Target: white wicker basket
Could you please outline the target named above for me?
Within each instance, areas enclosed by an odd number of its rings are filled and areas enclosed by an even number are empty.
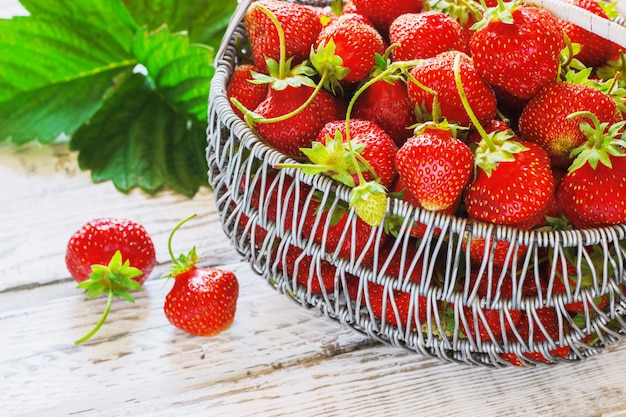
[[[374,265],[365,265],[356,252],[348,260],[326,250],[325,240],[318,244],[302,235],[300,218],[296,212],[285,225],[285,211],[301,210],[310,203],[314,193],[320,193],[332,209],[348,201],[349,189],[324,176],[314,176],[287,169],[275,171],[272,166],[291,160],[269,147],[232,112],[225,91],[237,62],[234,39],[246,34],[241,18],[250,1],[244,1],[236,11],[219,55],[211,88],[209,107],[208,148],[209,176],[223,227],[235,247],[257,273],[276,289],[305,307],[314,307],[330,318],[381,341],[444,360],[478,365],[497,366],[511,365],[501,357],[504,352],[516,353],[524,364],[577,362],[618,341],[626,328],[625,266],[626,262],[626,225],[584,230],[549,232],[526,231],[474,222],[467,219],[428,212],[393,198],[389,200],[388,215],[401,215],[405,220],[391,252],[400,252],[405,261],[400,279],[387,275],[384,260],[375,255]],[[469,319],[479,320],[486,309],[497,310],[501,320],[509,320],[512,311],[523,310],[532,323],[538,309],[553,309],[559,320],[559,337],[536,343],[514,335],[508,337],[463,335]],[[492,297],[477,297],[473,286],[463,278],[476,269],[490,282],[497,283],[507,278],[494,272],[489,252],[480,265],[470,265],[463,238],[482,238],[512,242],[508,274],[514,275],[512,297],[502,297],[499,284]],[[538,3],[560,18],[570,21],[623,45],[626,40],[626,29],[616,23],[608,22],[555,0]],[[571,291],[554,295],[552,287],[563,266],[564,251],[577,253],[577,279],[590,269],[597,271],[592,285],[579,285]],[[306,268],[309,279],[305,286],[281,262],[290,246],[296,246],[304,250],[295,267]],[[381,314],[375,315],[369,299],[370,287],[379,283],[389,298]],[[334,284],[330,290],[312,291],[321,269],[329,264],[334,267]],[[410,292],[411,302],[407,318],[399,316],[393,291]],[[410,226],[415,220],[428,226],[425,236],[417,242],[409,237]],[[539,286],[539,257],[547,257],[550,266],[545,287]],[[589,307],[575,321],[565,305],[583,301]],[[379,254],[383,229],[372,228],[368,244]],[[342,239],[352,240],[355,216],[352,212]],[[536,297],[521,296],[521,287],[531,284],[539,288]],[[553,348],[570,347],[566,359],[553,355]],[[254,207],[249,189],[261,189],[258,198],[262,202]],[[279,201],[277,212],[269,213],[267,203],[273,197]],[[357,294],[348,290],[349,281],[358,276]],[[513,262],[520,244],[529,249]],[[412,271],[421,276],[419,284],[408,278]],[[607,303],[599,308],[592,302],[602,296]],[[328,229],[325,219],[318,214],[319,228]],[[540,353],[544,360],[538,360],[529,352]],[[535,332],[543,331],[537,321],[534,325]],[[310,254],[311,263],[302,261]],[[388,313],[397,319],[390,322]],[[325,3],[311,1],[315,6]]]

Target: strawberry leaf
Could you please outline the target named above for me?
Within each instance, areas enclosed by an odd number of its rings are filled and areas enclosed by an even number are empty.
[[[71,149],[80,151],[78,161],[81,169],[89,169],[95,182],[111,180],[120,191],[127,192],[135,187],[139,187],[149,194],[154,194],[166,185],[185,195],[192,196],[206,180],[207,164],[204,154],[206,143],[205,129],[197,124],[192,124],[184,115],[173,111],[168,103],[160,99],[158,92],[154,90],[146,77],[141,74],[134,74],[124,82],[114,94],[106,100],[102,107],[87,124],[83,125],[73,136],[70,145]]]

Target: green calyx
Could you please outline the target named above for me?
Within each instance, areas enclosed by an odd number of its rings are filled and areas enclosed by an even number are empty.
[[[387,204],[387,191],[384,186],[377,182],[371,181],[360,184],[352,189],[350,194],[349,203],[359,217],[370,226],[376,227],[382,223],[386,212]]]
[[[580,122],[579,128],[587,138],[587,142],[571,151],[570,157],[575,158],[568,170],[570,172],[574,171],[588,163],[595,170],[599,162],[612,169],[611,157],[625,157],[624,148],[626,148],[626,132],[623,132],[626,121],[623,121],[610,125],[606,122],[600,123],[597,117],[593,113],[586,111],[571,113],[567,119],[573,119],[583,117],[589,118],[592,122],[592,125],[585,120]]]
[[[351,69],[343,66],[343,59],[339,56],[335,54],[336,46],[334,40],[331,38],[328,43],[322,42],[315,51],[312,47],[309,59],[311,64],[319,74],[324,75],[324,80],[323,87],[335,94],[337,90],[341,90],[342,88],[340,82],[342,80],[347,76]]]
[[[498,4],[494,7],[486,8],[482,19],[474,24],[471,28],[471,30],[478,30],[486,26],[490,21],[499,21],[506,24],[513,24],[514,20],[512,14],[513,11],[523,4],[519,1],[514,1],[506,2],[502,0],[498,0]]]
[[[197,253],[195,246],[190,250],[187,255],[181,254],[177,259],[174,255],[172,248],[172,240],[175,233],[182,225],[196,216],[196,213],[180,221],[172,230],[168,238],[168,251],[173,264],[169,273],[164,275],[163,278],[173,278],[188,271],[194,267],[198,261]]]
[[[304,155],[309,159],[310,163],[292,163],[276,164],[274,168],[299,168],[305,173],[311,175],[322,174],[327,175],[336,180],[350,187],[354,187],[355,184],[353,176],[356,172],[348,146],[343,140],[343,136],[340,131],[336,131],[333,139],[327,136],[325,145],[320,142],[313,142],[311,148],[300,148]],[[365,145],[357,141],[353,141],[352,150],[358,154],[361,161],[359,168],[363,170],[372,170],[368,163],[360,157],[361,152],[365,149]]]
[[[134,302],[134,298],[129,293],[129,291],[139,291],[143,288],[134,278],[141,276],[143,273],[140,269],[130,266],[130,262],[127,260],[123,262],[121,253],[118,249],[111,258],[108,265],[102,265],[98,264],[92,265],[92,272],[88,279],[78,284],[77,288],[82,288],[90,300],[106,293],[108,297],[106,306],[104,311],[96,325],[91,331],[81,338],[75,341],[76,345],[83,343],[92,337],[100,328],[105,322],[112,305],[112,302],[115,297],[120,297],[130,302]]]

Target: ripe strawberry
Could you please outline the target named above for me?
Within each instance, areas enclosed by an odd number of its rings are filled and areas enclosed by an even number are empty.
[[[421,208],[418,200],[407,187],[405,183],[400,176],[395,182],[391,190],[390,196],[403,200],[416,207]],[[441,231],[440,227],[432,229],[428,224],[419,221],[415,221],[411,227],[410,236],[416,238],[423,238],[428,232],[432,235],[438,235]],[[401,216],[388,215],[385,221],[386,232],[393,236],[398,236],[405,220],[405,218]],[[461,197],[450,206],[439,212],[449,215],[453,215],[457,210],[461,201]]]
[[[249,109],[254,109],[267,97],[268,88],[266,84],[260,84],[252,83],[253,79],[252,73],[260,71],[253,64],[243,64],[236,67],[234,71],[231,79],[227,87],[226,94],[229,100],[234,97],[245,107]],[[241,110],[231,104],[232,109],[242,120],[244,116]]]
[[[522,98],[530,98],[546,83],[556,80],[560,66],[559,53],[565,46],[563,31],[558,21],[548,11],[532,6],[526,6],[516,1],[499,3],[499,6],[487,10],[482,21],[475,25],[476,30],[470,42],[470,50],[477,70],[488,82],[503,89],[513,95]]]
[[[453,121],[463,126],[469,126],[470,119],[460,99],[453,72],[453,66],[456,56],[460,57],[460,68],[463,87],[471,108],[479,121],[483,122],[494,118],[496,114],[496,102],[494,93],[490,87],[479,75],[474,66],[472,58],[459,51],[450,51],[439,54],[435,57],[424,60],[422,64],[415,66],[409,74],[423,86],[420,86],[413,82],[408,82],[408,93],[412,104],[419,106],[424,105],[427,112],[433,113],[433,106],[434,94],[436,92],[441,116],[451,122]]]
[[[356,98],[352,111],[353,118],[358,119],[370,120],[380,126],[393,140],[399,148],[412,134],[410,127],[417,123],[414,106],[409,99],[407,87],[405,80],[400,75],[390,74],[375,82],[366,89]],[[372,77],[379,75],[388,67],[388,59],[383,56],[377,56],[377,65],[372,73]]]
[[[284,268],[286,272],[289,276],[295,276],[297,284],[309,289],[312,294],[321,294],[325,291],[328,292],[333,291],[335,285],[336,267],[325,260],[320,260],[319,265],[313,263],[313,257],[304,253],[304,251],[297,246],[289,245],[282,256],[279,268]]]
[[[169,277],[175,279],[174,285],[165,298],[164,311],[165,315],[174,326],[190,334],[200,336],[213,336],[230,327],[234,320],[239,289],[239,285],[236,277],[232,272],[210,267],[197,267],[198,257],[194,246],[187,255],[181,254],[178,259],[174,258],[171,248],[171,238],[179,227],[194,216],[191,216],[180,223],[173,229],[168,242],[168,247],[172,258],[173,264]]]
[[[576,43],[580,45],[580,52],[574,57],[588,67],[594,67],[605,64],[609,59],[612,51],[615,44],[608,40],[568,21],[563,21],[562,26],[565,33],[572,43]],[[565,0],[565,1],[588,11],[598,16],[608,19],[607,15],[603,8],[597,0]]]
[[[505,268],[515,262],[518,263],[522,262],[528,249],[527,245],[519,244],[502,239],[496,241],[494,247],[494,238],[489,239],[489,245],[487,248],[487,239],[482,237],[471,237],[469,252],[469,258],[471,263],[475,265],[481,265],[486,258],[497,268]],[[468,238],[464,235],[462,243],[463,250],[467,250],[467,244]]]
[[[399,16],[406,13],[415,13],[420,11],[422,7],[422,0],[353,0],[352,2],[357,11],[370,19],[376,28],[384,34],[388,34],[388,30],[393,21]]]
[[[318,37],[315,44],[316,49],[327,46],[332,42],[334,46],[334,55],[342,59],[341,66],[349,71],[343,78],[344,82],[358,83],[367,77],[375,64],[375,54],[383,54],[385,50],[385,44],[381,35],[370,25],[348,15],[341,15],[335,21],[323,28]]]
[[[537,361],[549,363],[554,361],[554,358],[566,358],[570,350],[569,346],[562,346],[558,345],[560,332],[560,328],[557,314],[553,308],[537,308],[534,313],[531,313],[532,319],[528,316],[530,312],[524,312],[523,316],[516,327],[521,337],[521,341],[526,344],[531,346],[532,351],[533,347],[550,339],[557,345],[547,351],[552,358],[549,358],[539,351],[534,351],[523,354],[527,360]],[[517,366],[524,366],[526,362],[512,352],[502,353],[501,357],[506,360]],[[509,340],[517,341],[517,336],[510,330]]]
[[[547,84],[526,104],[519,121],[519,130],[523,139],[537,143],[547,151],[554,165],[567,169],[571,162],[570,155],[573,149],[583,144],[588,139],[579,127],[582,118],[573,119],[567,117],[571,114],[580,111],[588,111],[594,113],[601,122],[615,123],[621,120],[621,115],[614,100],[608,95],[589,85],[570,82],[554,82]]]
[[[248,9],[244,17],[247,32],[255,64],[261,72],[265,72],[267,68],[266,58],[270,58],[276,61],[280,60],[280,41],[277,28],[269,17],[261,8],[262,7],[270,11],[278,21],[284,33],[286,59],[293,58],[293,65],[308,59],[310,51],[322,28],[322,24],[317,13],[309,7],[290,2],[278,0],[259,0]]]
[[[141,285],[148,278],[156,263],[155,251],[153,243],[144,227],[137,223],[130,220],[110,218],[100,218],[89,221],[73,234],[68,243],[65,258],[66,265],[72,277],[79,283],[78,288],[83,288],[90,299],[108,293],[108,301],[102,316],[97,325],[86,335],[74,343],[79,344],[87,340],[97,332],[106,319],[114,297],[121,297],[131,302],[135,301],[128,291],[141,290]]]
[[[375,318],[383,320],[388,324],[404,328],[410,323],[412,330],[426,323],[428,316],[428,298],[421,295],[417,295],[417,303],[412,304],[412,293],[399,290],[391,290],[386,291],[383,285],[368,281],[364,287],[360,287],[360,281],[358,277],[351,275],[346,277],[348,294],[353,302],[359,299],[360,295],[361,303],[361,311],[366,308],[370,308]]]
[[[302,110],[295,115],[286,119],[268,122],[261,122],[256,125],[256,130],[268,144],[287,156],[298,157],[302,155],[301,148],[308,148],[317,137],[319,130],[328,122],[335,119],[337,111],[336,102],[332,94],[325,90],[320,90],[311,102]],[[305,104],[314,91],[313,87],[302,85],[298,87],[289,86],[281,90],[270,88],[267,98],[254,110],[255,114],[266,119],[281,118]]]
[[[428,210],[440,211],[446,209],[458,201],[462,191],[470,179],[473,165],[473,156],[471,150],[466,144],[455,137],[450,130],[454,129],[446,123],[437,125],[429,125],[417,130],[415,135],[406,142],[396,154],[395,163],[399,174],[411,193],[417,200],[421,206]]]
[[[478,150],[475,155],[478,164],[473,182],[469,185],[464,196],[464,200],[468,214],[471,218],[490,223],[513,226],[521,228],[529,228],[543,221],[544,214],[554,189],[554,184],[550,167],[550,162],[546,151],[536,144],[531,142],[518,142],[513,138],[508,138],[502,141],[498,139],[494,141],[500,149],[500,153],[507,156],[509,160],[503,159],[489,169],[491,153],[486,145]],[[513,149],[517,151],[511,155],[505,148]]]
[[[375,257],[365,261],[364,265],[380,274],[388,275],[394,278],[404,281],[409,280],[418,284],[422,279],[423,270],[424,264],[421,255],[418,251],[418,242],[410,240],[405,244],[397,244],[395,239],[388,239],[380,249]]]
[[[463,46],[461,33],[463,29],[458,22],[446,14],[435,11],[403,14],[394,20],[389,29],[390,43],[398,45],[392,50],[393,61],[407,61],[417,59],[431,58],[443,52],[451,50],[462,50]]]
[[[468,337],[476,339],[480,336],[481,341],[490,340],[501,341],[507,333],[519,323],[522,317],[522,311],[514,309],[504,310],[484,308],[476,309],[468,306],[463,308],[467,324],[461,323],[461,331]]]
[[[370,120],[351,119],[349,123],[350,131],[350,137],[353,142],[352,149],[358,149],[359,159],[366,163],[362,171],[365,181],[378,180],[383,186],[388,187],[395,179],[397,175],[394,159],[398,149],[393,141],[380,126]],[[320,131],[317,140],[323,145],[327,145],[330,139],[335,137],[337,132],[341,133],[342,143],[347,142],[346,125],[345,120],[336,120],[327,123]],[[341,154],[331,156],[335,159],[349,158],[343,146]],[[352,168],[351,173],[354,185],[358,183],[358,176]],[[313,159],[310,152],[306,152],[309,159]]]
[[[590,118],[593,122],[593,127],[584,120],[581,124],[581,129],[587,134],[589,139],[586,143],[575,150],[576,157],[556,192],[556,202],[563,213],[577,228],[590,228],[622,223],[626,222],[626,155],[624,151],[626,147],[626,141],[621,137],[626,120],[612,125],[605,123],[600,123],[595,115],[585,112],[571,114],[573,118],[583,117]]]

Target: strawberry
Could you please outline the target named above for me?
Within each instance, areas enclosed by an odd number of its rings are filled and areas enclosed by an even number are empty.
[[[481,265],[486,258],[497,268],[505,268],[514,262],[519,263],[523,261],[528,248],[525,244],[517,244],[504,239],[500,239],[496,241],[494,247],[494,238],[489,238],[489,244],[487,247],[487,239],[482,237],[475,236],[471,238],[469,250],[469,258],[472,264],[477,265]],[[462,242],[463,251],[467,249],[468,237],[464,236]]]
[[[499,341],[503,339],[505,334],[517,325],[520,321],[522,317],[522,311],[514,309],[504,310],[475,307],[463,307],[464,314],[467,321],[467,327],[463,322],[461,325],[462,332],[468,337],[477,339],[479,335],[481,340],[492,340]]]
[[[431,58],[443,52],[451,50],[462,50],[463,46],[461,34],[462,30],[461,24],[446,14],[435,11],[403,14],[394,20],[389,29],[389,36],[391,44],[397,45],[392,51],[393,61],[407,61],[417,59]]]
[[[295,87],[288,86],[280,90],[270,88],[267,98],[254,110],[255,114],[267,120],[256,125],[256,130],[267,143],[285,155],[298,158],[302,155],[301,149],[309,147],[316,138],[320,129],[328,122],[335,119],[337,111],[336,102],[332,94],[325,90],[320,90],[311,102],[294,115],[289,117],[284,117],[291,112],[296,111],[305,105],[314,91],[313,87],[306,85]]]
[[[173,287],[165,298],[164,309],[165,317],[176,327],[190,334],[200,336],[213,336],[230,327],[234,320],[239,290],[239,286],[236,276],[231,272],[216,268],[197,266],[198,257],[194,246],[187,255],[181,254],[177,260],[174,256],[171,247],[171,239],[180,226],[194,216],[190,216],[177,225],[173,230],[168,241],[168,247],[173,263],[169,277],[175,280]]]
[[[261,72],[265,72],[267,68],[266,58],[270,58],[277,61],[281,58],[280,39],[278,29],[270,17],[261,8],[268,9],[278,22],[284,34],[285,46],[285,59],[292,58],[294,65],[308,59],[311,47],[315,42],[322,28],[322,24],[319,15],[309,7],[290,2],[278,0],[260,0],[251,6],[244,16],[247,32],[255,64]]]
[[[365,164],[366,170],[363,170],[363,175],[366,181],[378,180],[383,186],[388,187],[395,179],[397,175],[397,171],[394,163],[394,159],[398,149],[393,141],[380,126],[369,120],[352,119],[349,121],[350,137],[353,142],[353,149],[357,148],[361,150],[358,153],[359,157]],[[318,135],[318,142],[324,145],[328,144],[329,139],[335,137],[337,132],[341,133],[342,142],[344,143],[348,140],[346,132],[346,122],[343,120],[336,120],[328,123],[321,129]],[[353,180],[353,184],[358,183],[358,177],[356,173],[352,173]],[[311,159],[311,154],[306,152],[307,156]]]
[[[295,276],[296,282],[300,285],[310,290],[311,294],[321,294],[327,292],[333,291],[335,285],[336,267],[325,260],[320,260],[318,264],[313,263],[313,257],[304,253],[304,251],[298,247],[293,245],[289,245],[282,256],[279,267],[284,269],[289,276]]]
[[[418,242],[411,240],[405,245],[400,244],[396,246],[396,239],[388,239],[377,253],[376,257],[366,260],[365,265],[381,274],[389,275],[394,278],[403,280],[407,279],[418,284],[422,278],[424,264],[418,251]]]
[[[258,68],[251,64],[243,64],[236,67],[227,87],[226,94],[229,100],[233,97],[237,99],[242,105],[249,109],[254,109],[267,97],[268,88],[266,84],[257,84],[252,82],[254,78],[252,74],[255,72],[259,72]],[[231,104],[232,109],[240,118],[244,117],[243,112],[238,108]]]
[[[491,88],[479,75],[474,66],[472,58],[459,51],[448,51],[440,54],[433,58],[425,59],[422,64],[415,66],[410,72],[413,81],[418,81],[421,85],[414,82],[408,82],[408,93],[412,104],[419,106],[425,105],[427,112],[433,113],[433,101],[436,94],[441,116],[451,122],[453,121],[463,126],[469,126],[470,119],[460,99],[453,73],[453,66],[456,56],[460,57],[461,78],[466,96],[478,120],[482,122],[494,118],[496,114],[496,103],[495,96]]]
[[[367,77],[375,63],[375,54],[383,54],[385,50],[385,44],[381,35],[371,26],[361,20],[350,17],[353,15],[341,15],[335,21],[323,28],[318,37],[315,44],[315,49],[323,48],[332,42],[334,46],[334,56],[341,58],[341,66],[349,71],[342,79],[346,82],[358,83]]]
[[[568,21],[562,21],[563,29],[570,42],[575,43],[580,45],[580,52],[574,57],[588,67],[595,67],[605,64],[609,59],[615,44],[608,40]],[[588,11],[598,16],[608,19],[607,15],[600,3],[596,0],[565,0],[565,1]]]
[[[571,82],[556,82],[547,83],[527,104],[520,117],[519,124],[520,133],[523,139],[537,143],[547,151],[554,165],[567,169],[571,162],[570,155],[572,150],[583,144],[587,138],[579,127],[582,119],[578,118],[574,119],[568,118],[570,114],[580,111],[588,111],[594,113],[601,122],[615,123],[621,120],[621,114],[617,108],[615,101],[607,94],[590,85]]]
[[[405,80],[400,75],[390,74],[374,82],[356,98],[352,111],[352,116],[357,119],[363,119],[372,121],[381,127],[393,140],[399,148],[412,134],[410,127],[417,123],[414,106],[409,99],[407,86]],[[389,62],[387,57],[378,55],[377,64],[372,73],[372,77],[375,77],[387,69]]]
[[[528,344],[532,352],[524,353],[525,359],[537,362],[542,362],[551,363],[557,358],[566,358],[570,350],[569,346],[563,346],[559,345],[560,326],[558,317],[554,308],[538,308],[533,312],[525,311],[516,328],[518,330],[522,342]],[[516,353],[510,352],[506,352],[501,355],[502,358],[517,366],[524,366],[527,362],[520,358]],[[547,352],[551,357],[547,357],[541,352],[545,349],[537,349],[538,344],[550,340],[555,343],[555,347],[549,347]],[[519,339],[512,330],[509,333],[509,339],[514,341]]]
[[[420,203],[407,187],[406,184],[400,176],[394,184],[391,190],[391,196],[407,202],[416,207],[421,207]],[[393,236],[397,236],[405,220],[402,216],[395,216],[389,215],[385,221],[385,225],[387,232]],[[411,227],[410,237],[421,238],[430,230],[429,225],[418,221],[415,221]],[[448,215],[453,215],[458,208],[462,198],[458,198],[456,201],[441,212]],[[436,228],[429,232],[433,235],[438,235],[442,230],[438,228]]]
[[[593,126],[583,120],[581,124],[581,128],[588,138],[587,142],[574,150],[575,159],[556,192],[556,202],[563,213],[577,228],[590,228],[622,223],[626,222],[626,154],[624,150],[626,146],[626,141],[621,137],[626,120],[612,125],[605,123],[600,123],[596,116],[588,112],[570,114],[570,118],[590,118],[593,122]]]
[[[65,260],[68,270],[73,278],[79,283],[78,288],[83,288],[90,299],[98,296],[107,293],[108,299],[104,312],[97,325],[86,335],[74,343],[79,344],[87,340],[97,332],[106,319],[114,297],[121,297],[131,302],[134,301],[129,291],[141,290],[141,286],[148,277],[156,264],[155,250],[152,240],[143,226],[130,220],[110,218],[98,218],[90,221],[85,224],[72,235],[67,246]]]
[[[546,83],[556,80],[560,66],[560,52],[565,46],[563,31],[557,19],[544,9],[523,5],[519,1],[505,2],[499,1],[498,6],[487,10],[484,14],[483,20],[474,26],[476,30],[470,41],[471,55],[477,70],[488,82],[503,89],[513,95],[522,98],[530,98]]]
[[[409,292],[389,289],[387,292],[384,286],[370,281],[366,281],[366,285],[362,288],[358,277],[350,275],[346,277],[348,293],[353,302],[358,300],[361,295],[361,308],[370,308],[375,318],[382,320],[384,319],[385,323],[404,328],[410,323],[412,329],[420,327],[427,322],[428,314],[428,298],[418,294],[416,304],[412,304],[412,294]]]
[[[473,157],[471,150],[466,144],[455,137],[451,131],[453,129],[447,123],[427,125],[420,129],[416,130],[416,134],[405,143],[396,154],[395,162],[398,172],[408,189],[422,207],[428,210],[440,211],[448,208],[458,200],[472,173]]]
[[[507,148],[521,151],[514,153],[511,160],[501,160],[493,169],[489,167],[492,153],[486,145],[478,150],[475,155],[478,164],[474,179],[468,187],[464,196],[464,200],[468,214],[471,218],[490,223],[513,226],[521,228],[529,228],[541,222],[543,218],[554,189],[554,185],[547,153],[537,144],[530,142],[518,142],[512,137],[504,140],[497,139],[493,141],[501,154],[506,156],[510,154]]]
[[[361,13],[372,21],[376,28],[384,34],[388,34],[389,27],[396,18],[401,15],[407,13],[415,13],[420,11],[422,7],[422,0],[351,0],[358,13]]]

